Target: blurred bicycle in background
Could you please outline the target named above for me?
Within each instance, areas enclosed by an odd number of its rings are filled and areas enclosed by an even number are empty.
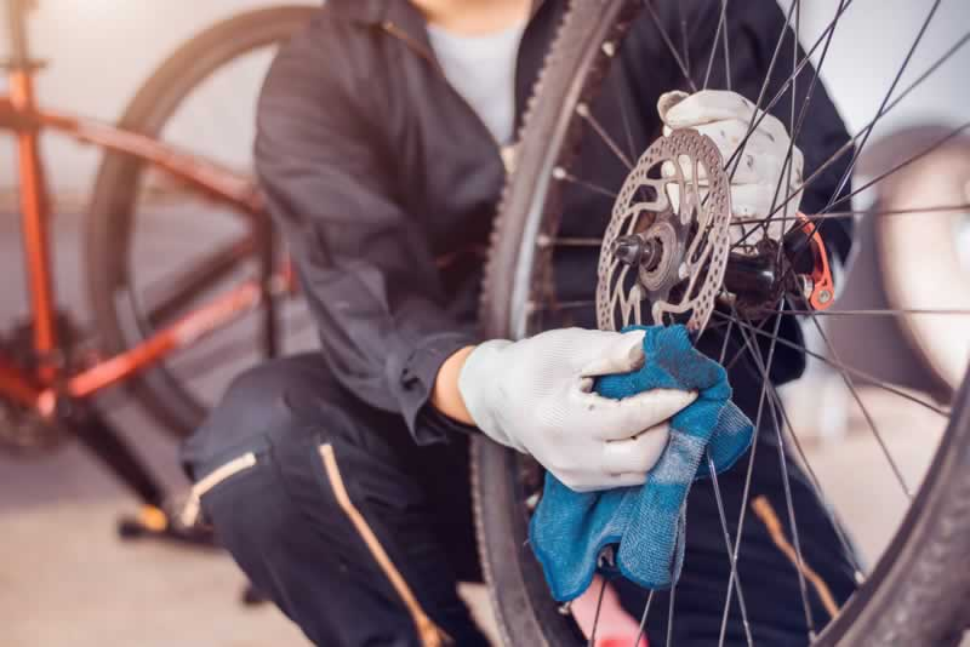
[[[185,436],[202,420],[212,399],[243,367],[282,352],[284,336],[291,339],[310,328],[293,299],[295,280],[274,233],[251,172],[251,148],[256,96],[275,49],[313,17],[313,7],[279,7],[242,13],[209,28],[182,45],[142,86],[116,126],[40,106],[35,96],[34,78],[44,65],[31,55],[26,21],[37,0],[4,0],[11,53],[5,64],[10,96],[0,96],[0,127],[15,137],[19,162],[20,213],[31,312],[28,321],[0,335],[0,447],[20,453],[43,453],[75,435],[147,504],[138,522],[148,531],[175,532],[161,506],[165,495],[143,462],[92,404],[92,398],[111,386],[124,385],[142,406],[175,437]],[[95,322],[87,333],[58,304],[52,275],[51,204],[38,137],[48,129],[104,150],[85,229],[85,267]],[[236,127],[230,144],[208,149],[209,140],[195,135],[227,94],[237,99],[231,114],[216,111],[226,127]]]

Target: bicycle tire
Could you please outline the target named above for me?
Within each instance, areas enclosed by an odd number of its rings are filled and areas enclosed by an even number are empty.
[[[284,41],[308,24],[319,9],[305,6],[287,6],[252,11],[229,18],[205,30],[183,45],[159,67],[133,98],[119,123],[120,128],[156,138],[182,102],[213,73],[253,50]],[[136,345],[144,338],[129,331],[136,327],[125,323],[136,321],[139,316],[131,299],[123,297],[131,288],[126,268],[138,179],[145,165],[138,159],[121,153],[107,153],[103,159],[96,181],[85,229],[85,260],[89,297],[103,350],[108,353],[120,353]],[[158,364],[125,383],[143,409],[176,437],[184,437],[195,429],[206,413],[205,409],[163,364]]]
[[[953,415],[927,475],[895,536],[867,580],[813,644],[865,646],[944,645],[959,643],[970,607],[970,576],[962,565],[970,546],[970,382],[966,378],[954,401]],[[531,255],[545,210],[545,196],[561,144],[566,137],[566,115],[580,94],[583,75],[599,55],[604,38],[624,16],[624,2],[606,3],[599,0],[573,0],[561,23],[537,81],[520,132],[516,169],[507,181],[494,224],[491,252],[484,279],[481,313],[485,335],[495,338],[514,338],[522,334],[515,310],[523,305],[516,295],[528,291],[532,277],[524,260]],[[522,510],[521,456],[480,436],[473,444],[472,487],[478,547],[502,639],[506,645],[574,645],[586,643],[572,619],[558,612],[558,606],[549,596],[539,564],[524,540],[528,521]]]

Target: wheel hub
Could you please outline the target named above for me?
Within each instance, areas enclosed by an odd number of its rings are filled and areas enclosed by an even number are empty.
[[[683,323],[692,331],[699,332],[706,326],[721,290],[730,249],[728,230],[731,215],[730,184],[719,150],[710,139],[693,131],[684,130],[660,139],[645,152],[628,176],[618,196],[602,243],[596,300],[598,324],[601,329],[618,330],[627,325]]]

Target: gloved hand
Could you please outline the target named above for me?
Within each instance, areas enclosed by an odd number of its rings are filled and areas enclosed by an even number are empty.
[[[643,331],[620,333],[574,328],[545,332],[523,341],[489,341],[475,348],[464,363],[457,384],[470,416],[483,432],[497,442],[532,456],[569,488],[581,492],[643,484],[647,473],[661,456],[669,435],[667,420],[696,399],[696,393],[676,390],[658,389],[620,400],[604,398],[593,392],[593,376],[633,371],[645,362],[642,346]]]
[[[804,161],[803,154],[797,146],[793,148],[790,174],[785,162],[791,140],[785,126],[775,116],[767,114],[746,143],[731,184],[733,217],[747,219],[766,219],[772,211],[772,204],[777,209],[791,195],[795,195],[784,208],[774,215],[768,227],[768,235],[777,241],[794,225],[801,199]],[[680,91],[666,93],[658,100],[658,111],[663,122],[665,136],[679,129],[692,129],[711,138],[720,151],[726,164],[744,138],[755,112],[762,114],[752,102],[739,94],[727,91],[706,90],[690,95]],[[750,227],[731,226],[732,242],[736,242]],[[763,238],[764,231],[757,231],[744,241],[752,244]],[[662,171],[667,178],[676,173],[671,163],[667,163]],[[699,178],[699,187],[706,186],[705,174]],[[689,169],[684,168],[685,176],[689,177]]]

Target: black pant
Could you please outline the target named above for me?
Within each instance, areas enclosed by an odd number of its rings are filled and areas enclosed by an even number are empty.
[[[317,644],[331,646],[456,644],[473,646],[487,644],[455,591],[457,580],[480,580],[470,508],[467,472],[467,438],[457,437],[448,445],[416,447],[399,417],[374,410],[338,385],[319,355],[305,355],[270,362],[239,376],[205,425],[187,442],[184,453],[189,471],[199,480],[251,451],[257,460],[215,485],[202,496],[203,510],[223,544],[252,581]],[[676,593],[675,644],[716,644],[730,568],[711,482],[699,481],[689,496],[685,567]],[[738,569],[756,642],[773,645],[806,644],[806,624],[796,567],[769,536],[765,524],[748,511]],[[838,604],[853,591],[852,571],[843,555],[829,519],[794,464],[789,463],[802,552],[806,561],[825,583]],[[751,498],[766,496],[790,537],[778,451],[769,439],[759,447]],[[744,484],[747,458],[719,479],[733,538]],[[667,593],[656,595],[648,622],[652,644],[665,644]],[[624,605],[639,618],[645,593],[618,582]],[[818,591],[808,582],[810,605],[817,628],[828,618]],[[730,644],[746,644],[735,601],[729,629]]]

